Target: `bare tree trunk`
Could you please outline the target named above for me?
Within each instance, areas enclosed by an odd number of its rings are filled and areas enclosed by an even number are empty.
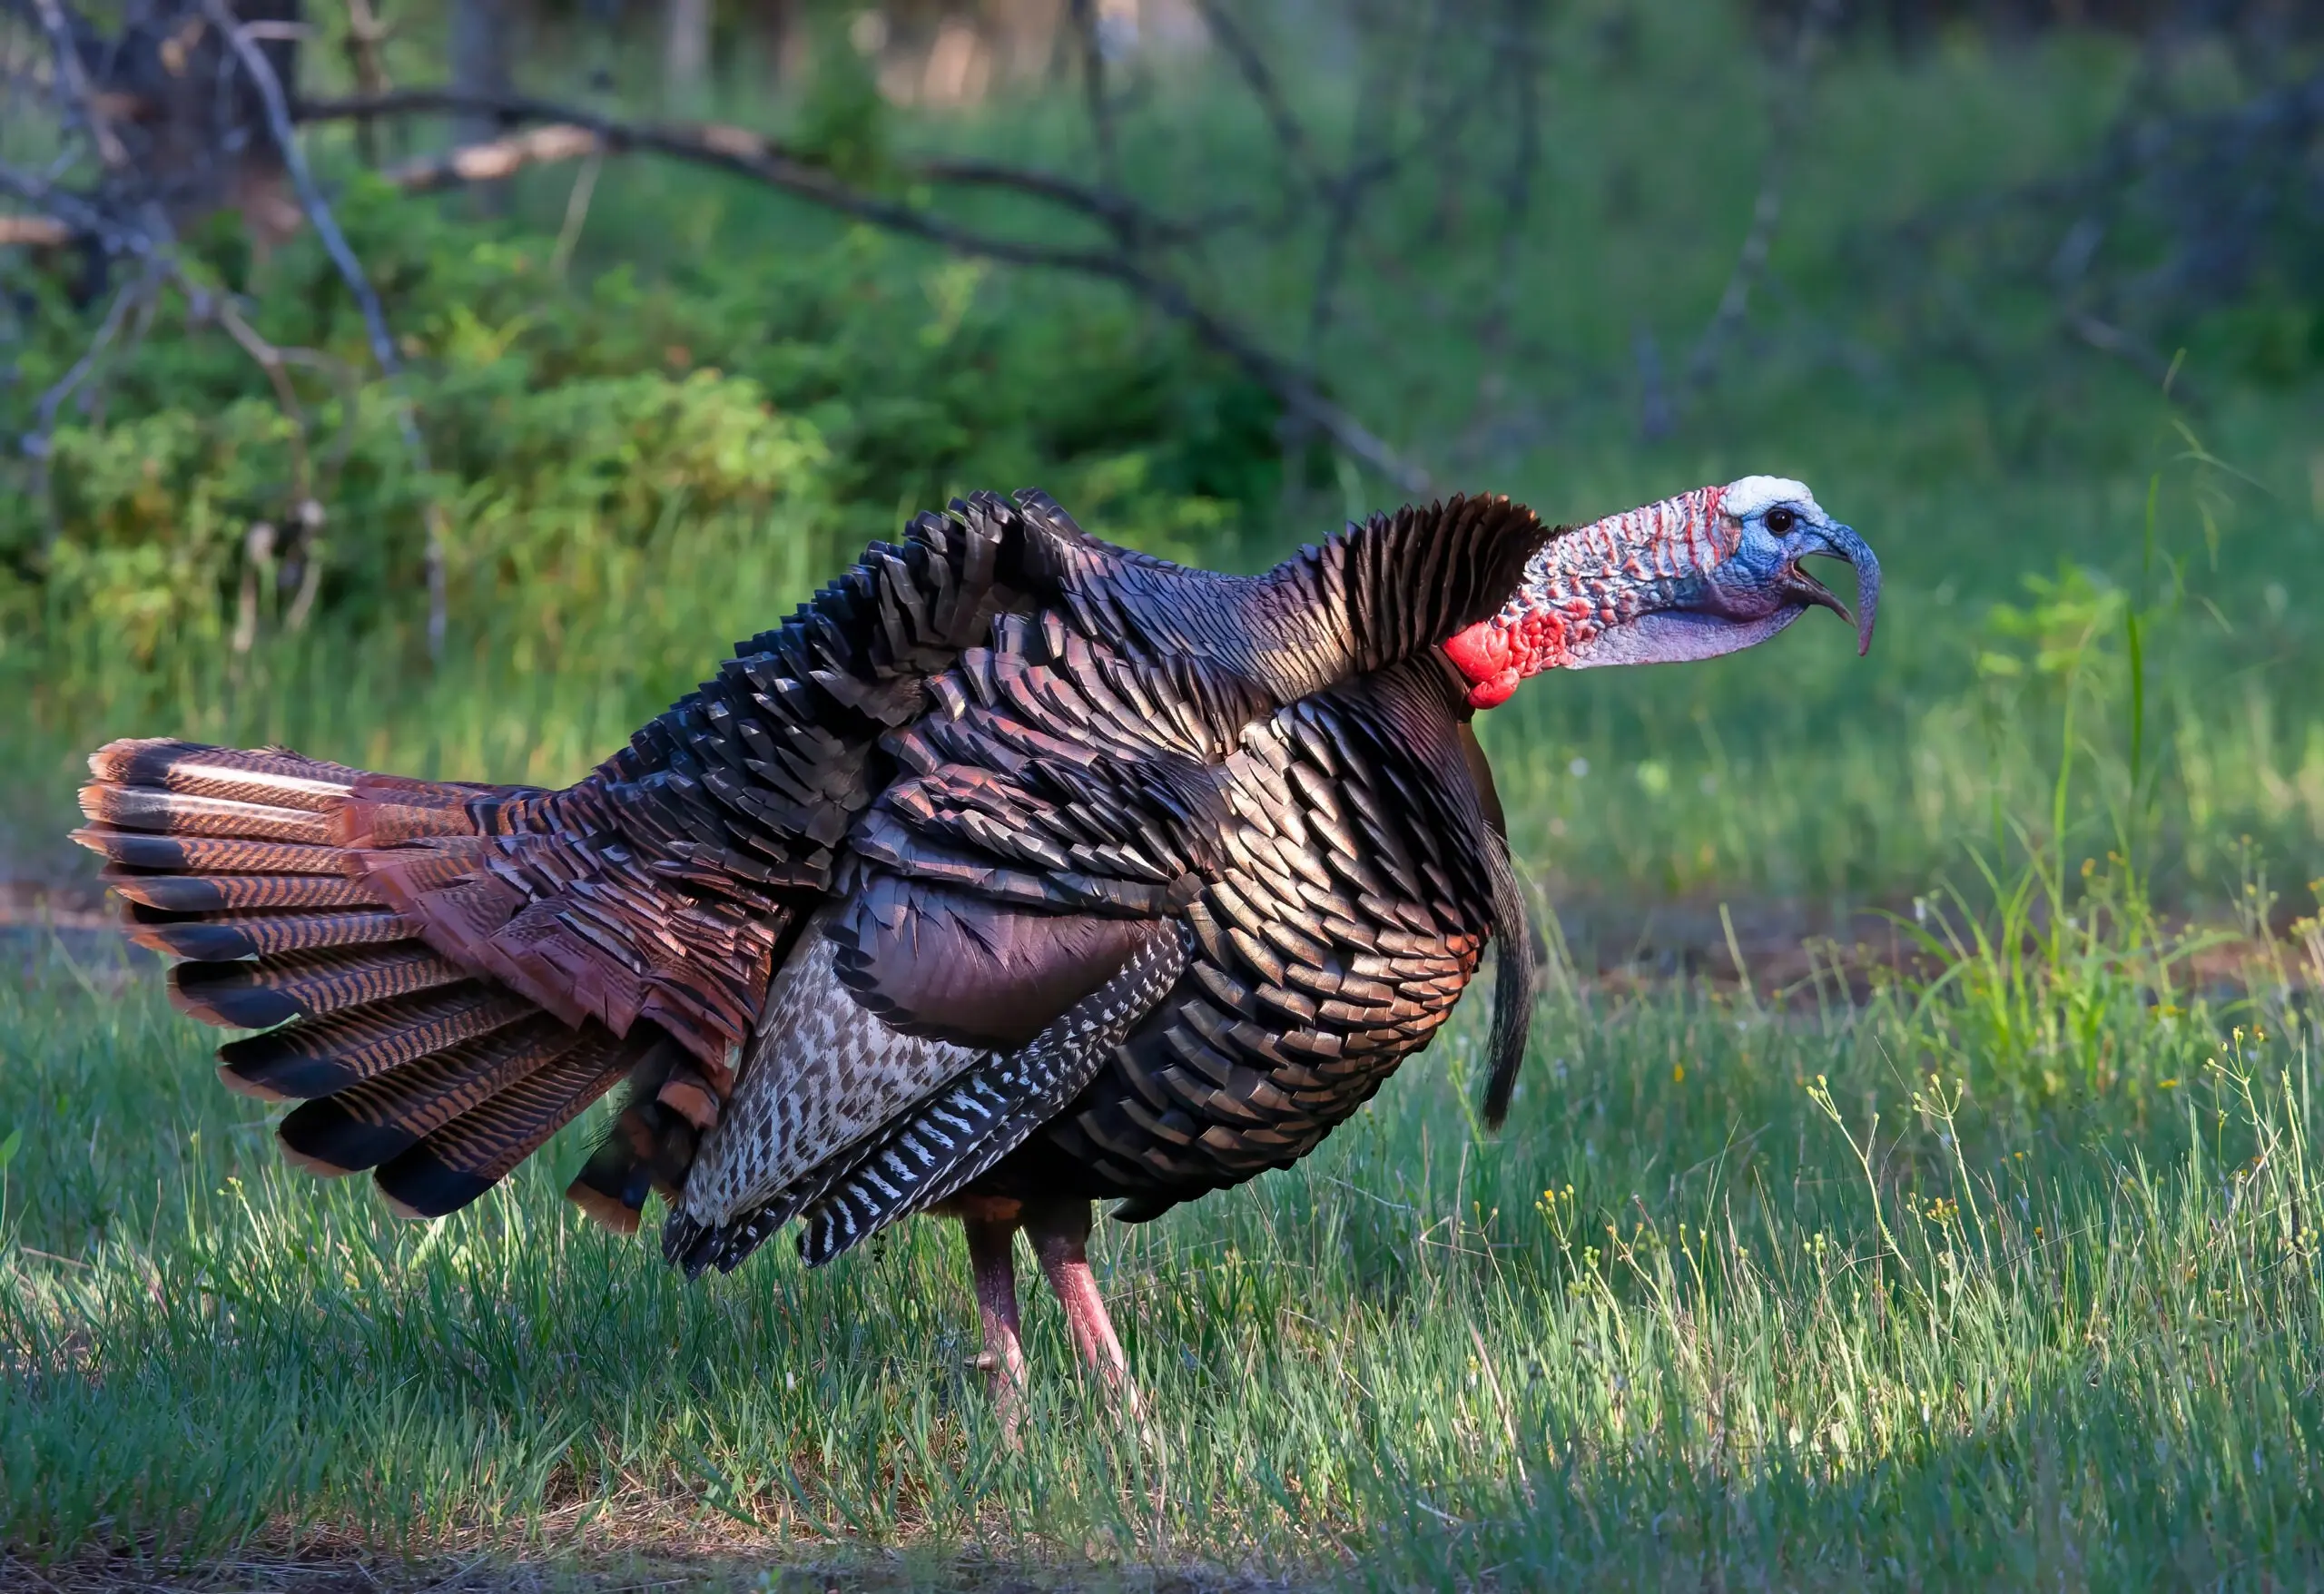
[[[455,86],[463,93],[482,95],[504,95],[511,92],[511,0],[453,0],[450,15],[450,76]],[[465,145],[487,142],[498,135],[499,123],[490,114],[459,116],[455,123],[457,143]],[[478,204],[495,212],[506,206],[506,192],[499,183],[478,186]]]
[[[708,71],[711,43],[712,12],[710,0],[667,0],[665,74],[665,95],[672,109],[691,108],[700,98]]]

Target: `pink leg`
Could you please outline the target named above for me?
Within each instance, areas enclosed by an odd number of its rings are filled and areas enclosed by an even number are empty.
[[[968,1248],[983,1333],[984,1350],[974,1364],[985,1373],[1005,1437],[1015,1441],[1027,1374],[1020,1338],[1019,1307],[1012,1256],[1014,1236],[1019,1224],[1013,1214],[1005,1219],[972,1215],[964,1217]]]
[[[1074,1201],[1028,1210],[1027,1227],[1040,1264],[1065,1311],[1069,1333],[1085,1364],[1099,1373],[1111,1389],[1123,1397],[1132,1416],[1141,1415],[1142,1403],[1129,1380],[1126,1357],[1097,1286],[1087,1256],[1086,1245],[1091,1225],[1091,1208],[1087,1201]]]

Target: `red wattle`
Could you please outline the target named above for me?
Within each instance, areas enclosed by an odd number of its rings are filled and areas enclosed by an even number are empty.
[[[1512,631],[1490,619],[1465,629],[1444,642],[1444,652],[1472,685],[1468,699],[1472,708],[1482,709],[1497,706],[1512,695],[1523,674],[1518,638]]]

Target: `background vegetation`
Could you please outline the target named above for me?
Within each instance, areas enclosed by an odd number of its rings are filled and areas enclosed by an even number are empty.
[[[1023,9],[710,14],[713,70],[676,73],[664,16],[530,13],[517,86],[645,119],[704,115],[773,135],[811,172],[947,227],[1147,266],[1233,337],[1118,277],[980,259],[760,182],[641,153],[528,166],[487,192],[418,192],[437,123],[315,113],[362,76],[348,15],[314,14],[298,60],[309,155],[391,323],[401,374],[382,375],[356,299],[308,225],[271,232],[246,204],[172,222],[172,272],[104,333],[139,267],[72,238],[0,253],[0,411],[26,444],[0,493],[0,874],[69,919],[90,880],[56,845],[84,752],[111,735],[175,733],[458,778],[569,781],[871,538],[956,491],[1040,484],[1097,532],[1181,558],[1247,569],[1412,489],[1504,491],[1571,520],[1754,470],[1800,476],[1881,551],[1890,589],[1869,660],[1818,624],[1715,665],[1539,681],[1482,724],[1558,956],[1512,1128],[1483,1137],[1462,1104],[1472,1034],[1454,1034],[1302,1167],[1106,1242],[1154,1432],[1125,1432],[1081,1393],[1052,1315],[1033,1307],[1039,1418],[1006,1451],[959,1370],[973,1334],[955,1237],[933,1225],[819,1276],[785,1255],[690,1289],[555,1199],[577,1138],[480,1210],[420,1231],[277,1166],[264,1114],[212,1087],[199,1035],[101,940],[28,928],[6,941],[0,1001],[0,1540],[63,1577],[94,1555],[166,1566],[248,1553],[716,1550],[738,1565],[867,1543],[1450,1586],[2283,1585],[2323,1569],[2312,995],[2324,975],[2309,881],[2323,873],[2324,78],[2295,7],[2050,19],[2041,9],[1288,5],[1248,13],[1247,59],[1172,6],[1066,8],[1017,76]],[[1067,175],[1139,209],[1128,232],[1014,187],[930,175],[944,161]],[[412,7],[371,60],[397,85],[444,82],[461,15]],[[38,115],[2,114],[0,163],[26,171],[74,147]],[[946,27],[989,52],[981,92],[936,93]],[[442,548],[444,638],[429,643],[430,526]],[[290,402],[232,322],[290,360]],[[34,5],[4,64],[37,61]],[[1385,448],[1323,424],[1310,391]]]

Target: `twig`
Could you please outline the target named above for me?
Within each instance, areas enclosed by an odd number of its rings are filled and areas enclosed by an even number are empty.
[[[1325,229],[1312,290],[1305,345],[1307,364],[1316,366],[1335,306],[1337,289],[1344,274],[1350,236],[1356,225],[1366,193],[1385,172],[1380,158],[1393,111],[1379,104],[1385,89],[1402,75],[1386,60],[1387,52],[1374,50],[1370,81],[1358,89],[1348,164],[1337,176],[1318,181],[1326,211]]]
[[[1325,180],[1324,168],[1305,131],[1291,109],[1265,58],[1223,0],[1196,0],[1196,7],[1212,39],[1226,53],[1273,128],[1278,142],[1309,184],[1322,184]]]
[[[0,192],[10,194],[62,223],[74,235],[93,237],[105,252],[152,259],[164,247],[138,228],[125,227],[92,202],[31,172],[0,162]]]
[[[400,373],[400,364],[382,305],[314,180],[295,134],[284,91],[271,64],[259,50],[225,0],[204,0],[204,9],[226,37],[259,93],[272,136],[305,210],[336,269],[358,303],[375,359],[385,376],[393,379]]]
[[[379,48],[388,33],[370,0],[347,0],[348,31],[344,49],[359,91],[369,97],[385,93],[389,86]],[[375,126],[370,118],[358,120],[357,139],[359,154],[366,166],[378,165]]]
[[[551,255],[550,271],[552,275],[560,279],[565,275],[577,244],[590,208],[596,184],[603,165],[602,153],[593,153],[586,162],[569,193],[566,213]]]
[[[1499,375],[1498,353],[1502,349],[1516,300],[1520,251],[1526,242],[1525,225],[1531,219],[1542,133],[1540,79],[1541,62],[1534,26],[1541,10],[1531,0],[1506,0],[1509,37],[1498,57],[1512,86],[1512,151],[1502,185],[1502,226],[1497,251],[1494,293],[1478,339],[1492,360],[1492,375]]]
[[[214,319],[267,375],[276,395],[278,404],[293,427],[292,473],[292,501],[303,518],[313,496],[310,463],[306,442],[308,425],[306,413],[290,381],[283,352],[257,332],[223,294],[203,292],[191,306],[194,320]]]
[[[1108,189],[1119,189],[1119,168],[1116,125],[1107,77],[1105,55],[1099,35],[1095,0],[1070,0],[1069,17],[1081,51],[1083,85],[1087,113],[1096,145],[1099,175]]]
[[[292,512],[300,530],[293,556],[299,563],[300,585],[283,625],[294,634],[303,631],[319,591],[321,566],[320,536],[327,517],[314,487],[307,413],[289,376],[290,352],[277,347],[258,332],[240,312],[229,296],[200,289],[180,273],[180,289],[188,295],[190,320],[214,320],[268,376],[281,410],[291,426]],[[244,605],[251,627],[255,625],[255,597]],[[312,363],[330,363],[310,350],[298,350]],[[271,555],[274,534],[269,527],[263,551]],[[238,625],[236,652],[249,651]],[[349,418],[342,426],[342,440],[352,418],[350,398]]]
[[[113,130],[87,81],[70,25],[58,0],[33,0],[55,57],[55,72],[72,113],[89,133],[103,163],[110,170],[119,170],[128,162],[128,153]]]
[[[35,406],[35,426],[21,438],[21,449],[34,461],[32,496],[43,505],[47,525],[47,540],[53,544],[61,533],[62,526],[49,491],[53,433],[61,407],[92,375],[128,320],[159,284],[163,270],[157,261],[149,261],[145,270],[119,290],[91,341],[66,373],[42,395]]]
[[[299,145],[283,88],[272,68],[224,0],[204,0],[204,10],[223,33],[260,94],[271,131],[303,208],[339,273],[359,306],[376,363],[386,379],[395,384],[402,370],[384,309],[322,195]],[[396,408],[401,438],[421,477],[427,530],[425,565],[428,593],[428,644],[431,661],[441,658],[447,624],[447,593],[445,516],[433,490],[431,462],[408,394],[399,394]]]
[[[2163,387],[2166,395],[2192,410],[2206,408],[2181,371],[2148,343],[2119,327],[2085,311],[2070,311],[2062,318],[2061,325],[2067,333],[2094,349],[2122,360]]]
[[[1641,439],[1649,442],[1661,441],[1672,431],[1673,417],[1658,343],[1651,330],[1641,321],[1636,329],[1633,340],[1633,359],[1638,376],[1640,391],[1639,422]]]
[[[91,342],[66,373],[43,394],[35,406],[35,427],[21,441],[26,455],[44,461],[48,455],[50,436],[62,406],[92,373],[132,312],[155,284],[158,271],[151,270],[120,288]]]

